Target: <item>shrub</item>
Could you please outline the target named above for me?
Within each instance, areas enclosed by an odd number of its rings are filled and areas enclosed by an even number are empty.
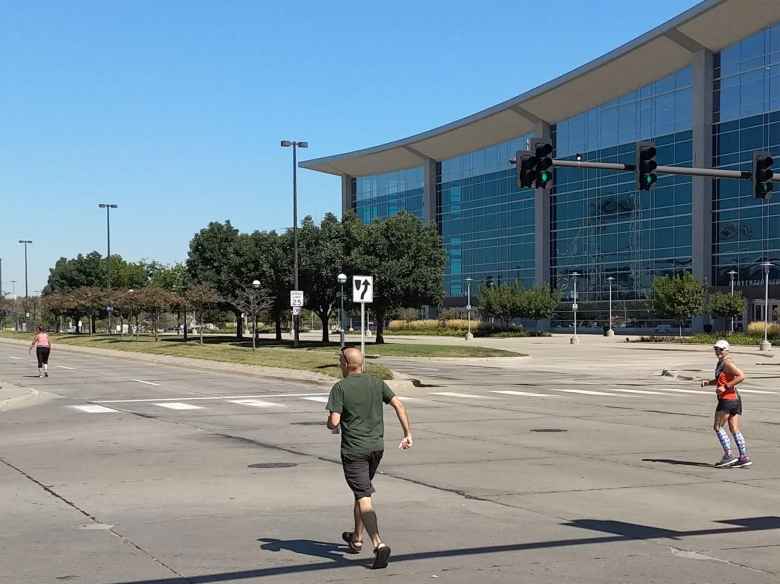
[[[750,335],[759,336],[763,337],[764,333],[764,322],[752,322],[747,325],[747,333]],[[769,338],[775,338],[780,336],[780,324],[774,323],[769,323],[767,333]]]

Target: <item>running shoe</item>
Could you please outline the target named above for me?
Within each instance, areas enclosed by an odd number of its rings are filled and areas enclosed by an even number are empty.
[[[748,467],[752,465],[752,463],[751,459],[747,456],[740,456],[736,464],[732,465],[737,468],[741,468]]]
[[[730,467],[736,464],[740,460],[732,455],[728,454],[724,454],[723,458],[718,462],[713,465],[717,468],[721,468]]]
[[[49,376],[48,372],[46,372],[45,371],[44,376],[48,378]]]

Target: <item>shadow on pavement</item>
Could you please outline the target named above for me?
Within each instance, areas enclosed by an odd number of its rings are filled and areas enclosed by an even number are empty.
[[[670,459],[657,459],[647,458],[641,460],[644,462],[665,463],[665,464],[685,466],[701,467],[714,468],[712,464],[701,462],[689,461]]]
[[[610,534],[605,536],[571,538],[557,540],[419,552],[395,555],[391,560],[391,565],[412,561],[453,557],[471,556],[563,547],[614,543],[630,541],[666,538],[678,540],[686,537],[729,534],[780,529],[780,516],[764,516],[729,520],[717,522],[730,526],[697,530],[679,531],[611,520],[582,519],[562,524],[568,526]],[[271,551],[287,549],[308,555],[327,558],[329,561],[310,564],[292,565],[227,572],[147,580],[126,581],[115,584],[203,584],[290,574],[314,572],[336,568],[361,565],[334,554],[333,544],[306,540],[281,540],[261,538],[257,541],[267,542],[262,548]]]

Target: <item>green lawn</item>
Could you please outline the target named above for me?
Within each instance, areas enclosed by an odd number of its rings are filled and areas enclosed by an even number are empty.
[[[293,348],[289,341],[279,342],[262,339],[258,344],[256,351],[252,351],[250,338],[239,342],[233,336],[207,336],[202,346],[195,337],[185,344],[180,337],[162,337],[157,343],[150,336],[141,336],[136,340],[130,337],[74,335],[51,335],[52,343],[68,345],[183,357],[309,371],[340,377],[338,362],[339,344],[323,345],[319,342],[301,341],[299,348]],[[519,356],[512,352],[479,347],[400,344],[367,345],[367,371],[385,379],[393,378],[389,369],[372,361],[372,357],[385,356],[416,357],[476,357]],[[32,334],[25,333],[1,332],[3,337],[32,341]]]

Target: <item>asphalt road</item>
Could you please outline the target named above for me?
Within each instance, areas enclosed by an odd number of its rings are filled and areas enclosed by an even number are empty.
[[[708,352],[600,344],[581,348],[542,342],[528,345],[529,359],[504,361],[387,360],[390,366],[420,380],[422,386],[404,393],[414,423],[415,448],[403,453],[396,448],[401,432],[388,409],[384,473],[376,478],[376,504],[384,537],[394,550],[388,570],[368,571],[369,555],[347,556],[338,534],[350,528],[352,502],[338,466],[338,439],[324,428],[326,385],[197,369],[54,350],[49,379],[40,379],[24,347],[0,343],[0,381],[39,390],[47,401],[0,414],[0,582],[178,583],[237,582],[533,582],[546,583],[691,582],[777,582],[780,571],[780,455],[776,444],[780,421],[779,361],[750,352],[735,355],[751,377],[743,390],[746,409],[745,432],[756,465],[749,469],[713,469],[721,453],[711,429],[713,394],[692,383],[658,375],[663,367],[691,376],[706,375],[714,361]]]

